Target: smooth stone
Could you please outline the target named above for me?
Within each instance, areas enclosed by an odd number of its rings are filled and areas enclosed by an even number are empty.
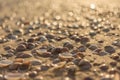
[[[114,48],[115,47],[109,46],[105,46],[104,49],[105,51],[111,54],[116,52]]]

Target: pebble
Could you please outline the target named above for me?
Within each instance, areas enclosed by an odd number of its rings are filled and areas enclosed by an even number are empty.
[[[14,62],[13,64],[9,65],[9,70],[17,70],[18,68],[22,63],[20,62]]]
[[[98,48],[97,45],[93,44],[90,44],[89,49],[92,50],[92,51],[97,49]]]
[[[120,40],[116,40],[112,42],[112,45],[119,47],[120,47]]]
[[[83,46],[81,46],[77,49],[81,52],[85,52],[87,48],[86,47],[82,45]]]
[[[114,74],[118,71],[114,68],[110,68],[112,69],[108,70],[108,73],[110,74]]]
[[[31,60],[31,65],[36,66],[37,65],[41,65],[42,63],[42,61],[38,60]]]
[[[28,53],[17,53],[16,56],[16,58],[28,58],[32,57],[32,54]]]
[[[91,37],[95,36],[97,33],[94,31],[90,31],[89,34]]]
[[[90,70],[92,66],[88,60],[87,59],[83,59],[79,61],[81,62],[78,63],[78,65],[81,71],[82,70]]]
[[[101,30],[104,32],[109,32],[110,30],[110,29],[106,27]]]
[[[44,79],[43,76],[40,75],[36,77],[35,80],[43,80]]]
[[[28,42],[32,42],[31,43],[35,41],[35,38],[30,38],[26,41]]]
[[[19,66],[19,70],[24,71],[25,70],[29,70],[30,68],[30,64],[31,66],[30,61],[26,61],[24,62]]]
[[[9,39],[13,39],[14,40],[18,39],[18,36],[10,33],[10,35],[9,33],[6,37]]]
[[[44,52],[39,55],[42,57],[51,57],[52,53],[51,55],[51,52]]]
[[[18,80],[24,76],[24,74],[23,73],[11,72],[6,74],[7,79],[12,80]]]
[[[104,64],[102,64],[101,66],[100,64],[100,69],[103,71],[107,71],[109,69],[108,65]]]
[[[117,62],[113,61],[112,62],[111,60],[110,65],[113,67],[117,66]]]
[[[2,73],[1,75],[0,73],[0,80],[7,80],[7,77],[5,76],[3,77]]]
[[[67,47],[63,47],[62,50],[62,52],[60,53],[69,52],[69,49]]]
[[[59,58],[62,60],[69,60],[73,59],[72,54],[71,54],[67,52],[65,53],[63,53],[59,54]]]
[[[8,58],[14,56],[14,53],[6,53],[4,56]]]
[[[50,67],[50,65],[44,64],[42,64],[41,67],[41,71],[47,71]]]
[[[84,36],[80,37],[80,40],[81,44],[85,44],[90,41],[90,39],[86,37],[82,37]]]
[[[95,80],[91,77],[86,77],[82,80]]]
[[[106,54],[110,54],[108,52],[102,51],[98,53],[98,55],[103,56],[108,55]]]
[[[52,54],[56,55],[62,52],[62,48],[60,47],[55,47],[57,48],[53,48],[51,52],[52,52]]]
[[[75,76],[76,72],[76,67],[74,66],[69,66],[67,74],[70,76]]]
[[[18,35],[23,35],[24,33],[25,32],[21,29],[17,29],[19,30],[15,30],[14,29],[13,34]]]
[[[10,60],[1,60],[0,63],[0,67],[4,67],[8,66],[14,62]]]
[[[29,77],[32,78],[33,78],[37,76],[37,72],[35,71],[33,71],[29,73]]]
[[[27,49],[32,49],[36,47],[34,43],[28,43],[27,45]]]
[[[7,46],[6,47],[5,45],[4,50],[9,50],[13,48],[9,45]]]
[[[110,57],[115,60],[118,60],[119,59],[119,55],[115,54],[112,54]]]
[[[69,49],[73,49],[73,45],[69,42],[65,42],[63,45],[63,47],[67,47]]]
[[[23,44],[21,44],[17,46],[16,51],[25,51],[27,49],[25,45]]]
[[[48,34],[47,33],[46,38],[50,39],[54,39],[56,37],[52,34]]]
[[[39,39],[40,43],[41,42],[47,41],[46,37],[44,36],[40,36]]]
[[[113,80],[113,77],[112,79],[110,75],[106,75],[99,80]]]
[[[115,48],[111,46],[105,46],[104,49],[105,51],[111,54],[116,52]]]

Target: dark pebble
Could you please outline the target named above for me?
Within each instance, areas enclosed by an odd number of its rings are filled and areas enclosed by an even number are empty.
[[[52,34],[48,34],[47,33],[46,38],[50,39],[54,39],[55,36]]]
[[[18,35],[23,35],[24,33],[25,32],[21,29],[17,29],[19,30],[15,30],[14,29],[13,34]]]
[[[97,33],[94,31],[90,31],[89,34],[91,37],[95,36]]]
[[[91,66],[90,61],[89,63],[86,59],[82,59],[79,63],[78,65],[81,71],[82,70],[87,70],[91,69],[92,65]]]
[[[7,46],[6,47],[5,45],[4,50],[9,50],[13,48],[9,45]]]
[[[62,48],[58,47],[57,48],[53,48],[51,52],[53,52],[51,53],[56,55],[62,52]]]
[[[98,43],[104,43],[104,40],[98,40]]]
[[[112,42],[112,45],[119,47],[120,47],[120,40],[116,40]]]
[[[108,65],[104,64],[103,63],[100,67],[101,70],[103,71],[107,71],[109,69]]]
[[[18,36],[10,33],[6,36],[9,40],[10,39],[16,40],[18,37]]]
[[[110,62],[110,64],[113,68],[114,67],[117,65],[117,62],[113,61],[114,62]]]
[[[95,80],[91,77],[86,77],[82,80]]]
[[[92,50],[96,50],[98,48],[97,45],[93,44],[90,44],[89,49]]]
[[[109,28],[105,28],[101,30],[104,32],[109,32],[111,30]]]
[[[73,45],[69,42],[65,42],[63,45],[63,47],[67,47],[69,49],[73,49]]]
[[[32,54],[28,53],[17,53],[16,56],[16,58],[28,58],[32,57]]]
[[[29,42],[34,42],[36,40],[34,38],[30,38],[26,41]]]
[[[112,69],[108,70],[108,73],[110,74],[114,74],[118,71],[114,68],[110,68]]]
[[[68,75],[71,76],[75,76],[76,70],[77,69],[73,66],[70,66],[68,69]]]
[[[8,58],[14,56],[14,53],[6,53],[4,56]]]
[[[118,60],[119,59],[119,55],[115,54],[112,54],[110,57],[115,60]]]
[[[42,42],[47,41],[46,37],[44,36],[40,36],[38,39],[38,41]]]
[[[34,43],[28,43],[27,45],[27,49],[32,49],[36,47]]]
[[[22,63],[20,62],[15,62],[9,66],[9,70],[17,70],[18,68]]]
[[[46,71],[51,67],[49,65],[43,64],[41,66],[41,71]]]
[[[17,46],[16,51],[25,51],[27,49],[25,45],[23,44],[21,44]]]
[[[62,53],[67,52],[69,52],[69,49],[67,47],[63,47],[62,49]]]
[[[86,47],[82,45],[83,46],[81,46],[77,49],[81,52],[85,52],[87,48]]]
[[[90,41],[90,39],[86,37],[82,37],[84,36],[80,37],[80,40],[81,44],[85,44]]]
[[[98,55],[103,56],[109,54],[108,52],[102,51],[99,53],[98,54]]]
[[[32,60],[31,63],[31,65],[36,66],[37,65],[41,65],[42,62],[39,60]]]
[[[39,55],[42,57],[51,57],[51,52],[44,52]]]
[[[35,71],[33,71],[29,73],[29,77],[32,78],[33,78],[37,76],[37,72]]]
[[[115,47],[109,46],[105,46],[104,49],[105,51],[111,54],[116,52],[114,48]]]
[[[24,62],[19,66],[19,70],[26,70],[30,69],[30,64],[31,66],[30,61],[26,61]]]

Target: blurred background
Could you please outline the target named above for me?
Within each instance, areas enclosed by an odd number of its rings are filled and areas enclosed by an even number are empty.
[[[104,6],[104,9],[115,9],[116,7],[120,7],[120,0],[0,0],[0,16],[6,15],[10,15],[14,13],[14,12],[18,14],[16,15],[26,16],[35,15],[39,15],[44,14],[44,12],[50,11],[54,12],[53,11],[60,13],[64,13],[66,11],[76,11],[76,12],[80,10],[78,9],[82,8],[79,6],[89,6],[91,4],[95,4],[96,8],[98,6],[103,8]]]

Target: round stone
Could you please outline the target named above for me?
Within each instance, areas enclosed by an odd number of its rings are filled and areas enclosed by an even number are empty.
[[[58,47],[57,48],[53,48],[51,52],[53,52],[51,53],[56,55],[62,52],[62,48]]]
[[[69,49],[73,49],[73,45],[69,42],[65,42],[63,45],[63,47],[67,47]]]
[[[27,49],[31,49],[35,48],[35,44],[33,43],[28,43],[27,45]]]
[[[82,70],[87,70],[91,69],[92,66],[88,60],[84,59],[82,59],[79,63],[78,65],[81,71]]]
[[[30,69],[30,64],[31,66],[30,61],[26,61],[24,62],[19,66],[19,70],[26,70]]]
[[[4,50],[9,50],[13,48],[9,45],[7,46],[6,47],[5,45]]]
[[[96,50],[98,48],[97,45],[93,44],[90,44],[89,49],[92,50]]]
[[[63,53],[59,54],[59,58],[62,60],[70,60],[74,57],[71,56],[73,55],[67,52],[65,53]]]
[[[77,49],[81,52],[85,52],[87,48],[85,46],[81,46]]]
[[[86,77],[82,80],[95,80],[91,77]]]
[[[116,40],[112,42],[112,45],[119,47],[120,47],[120,40]]]
[[[80,42],[83,44],[85,44],[90,41],[89,38],[85,37],[81,36],[83,37],[80,37]]]
[[[32,78],[33,78],[37,76],[37,72],[35,71],[33,71],[29,73],[29,77]]]
[[[16,58],[28,58],[32,57],[32,54],[28,53],[18,53],[17,55],[16,53]]]
[[[106,64],[102,64],[100,67],[101,70],[104,71],[108,70],[109,68]]]
[[[102,51],[98,53],[98,55],[103,56],[108,54],[108,52]]]
[[[16,50],[19,51],[25,51],[27,49],[25,45],[23,44],[21,44],[17,46]]]
[[[39,60],[31,60],[31,65],[36,66],[37,65],[41,65],[42,62]]]
[[[106,52],[110,53],[111,54],[116,52],[114,48],[115,47],[109,46],[105,46],[104,48]]]

